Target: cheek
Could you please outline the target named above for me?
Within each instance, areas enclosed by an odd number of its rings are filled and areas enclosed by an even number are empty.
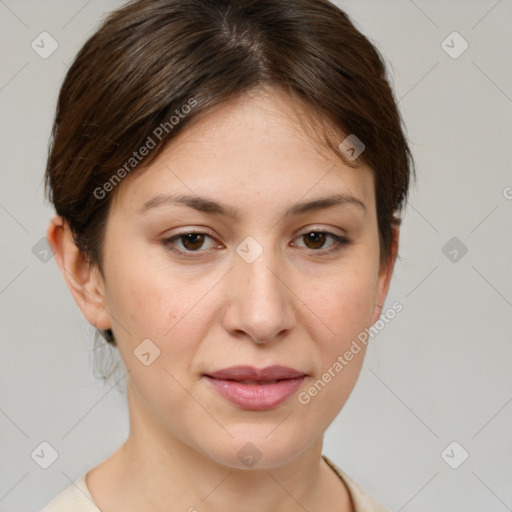
[[[119,350],[139,398],[156,418],[162,415],[162,411],[184,410],[195,406],[189,395],[181,384],[187,382],[193,357],[208,328],[208,323],[201,298],[204,294],[204,287],[176,275],[170,276],[155,267],[151,269],[140,265],[136,274],[127,272],[120,263],[117,269],[115,294],[112,298],[115,305],[112,312],[116,319],[126,330],[120,328]],[[147,367],[136,356],[140,351],[139,347],[146,338],[150,340],[157,348],[145,341],[152,361]]]
[[[311,418],[317,418],[311,423],[310,428],[318,428],[317,422],[321,419],[325,428],[331,423],[348,399],[358,379],[364,359],[367,345],[358,338],[369,327],[376,285],[376,281],[371,272],[356,270],[349,272],[341,272],[338,279],[329,281],[310,298],[310,307],[314,314],[310,322],[310,337],[315,341],[316,349],[313,353],[315,361],[316,374],[302,394],[298,396],[299,403],[304,405],[307,412],[306,423]]]
[[[143,340],[147,338],[153,341],[160,350],[159,362],[177,375],[185,374],[196,350],[207,334],[212,322],[212,313],[214,309],[211,302],[213,294],[208,292],[213,284],[209,281],[185,278],[179,272],[160,269],[156,266],[150,268],[139,265],[137,273],[124,272],[125,278],[121,279],[123,268],[119,264],[116,281],[119,283],[115,290],[112,312],[119,324],[124,325],[119,330],[122,338],[121,343],[126,346],[126,352],[131,351]]]
[[[112,259],[116,262],[115,266],[111,264],[109,284],[109,289],[113,292],[109,296],[109,307],[119,323],[125,322],[128,330],[136,332],[130,334],[146,337],[159,337],[165,332],[164,325],[169,329],[169,325],[183,316],[185,308],[183,291],[180,287],[179,276],[171,276],[148,261],[147,255],[142,253],[138,255],[133,251],[129,257],[118,251]]]
[[[361,266],[342,271],[334,278],[326,279],[322,286],[317,288],[314,294],[310,298],[308,306],[318,318],[317,323],[323,325],[323,331],[329,334],[320,338],[326,344],[325,348],[327,352],[341,349],[362,331],[370,325],[374,299],[377,287],[376,271],[366,266]]]

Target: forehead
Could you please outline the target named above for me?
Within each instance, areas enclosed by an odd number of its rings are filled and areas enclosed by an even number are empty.
[[[275,90],[267,90],[253,93],[227,103],[190,126],[175,138],[146,169],[124,179],[116,195],[116,207],[133,213],[155,195],[165,193],[180,193],[221,198],[241,210],[278,203],[289,203],[328,193],[352,194],[366,204],[368,209],[374,208],[374,188],[373,172],[366,166],[361,164],[354,168],[346,165],[323,145],[313,131],[304,130],[303,123],[314,114],[285,93]]]

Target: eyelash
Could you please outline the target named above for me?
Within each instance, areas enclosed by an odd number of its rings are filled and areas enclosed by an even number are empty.
[[[162,243],[166,249],[173,253],[189,258],[197,258],[203,252],[207,252],[204,250],[199,250],[195,251],[179,249],[172,244],[173,242],[191,234],[202,235],[214,239],[212,236],[207,233],[198,231],[187,231],[162,240]],[[334,242],[329,249],[325,250],[319,249],[318,250],[305,248],[305,250],[318,254],[325,255],[337,252],[341,250],[345,247],[351,244],[351,241],[347,238],[328,231],[312,230],[298,236],[297,239],[313,233],[326,235],[334,240]]]

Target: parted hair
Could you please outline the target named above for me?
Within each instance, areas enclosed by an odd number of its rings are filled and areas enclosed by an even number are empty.
[[[67,220],[77,246],[90,263],[102,270],[102,243],[108,214],[119,180],[143,171],[179,133],[223,104],[253,90],[265,87],[277,87],[310,110],[311,123],[321,127],[321,141],[347,164],[353,166],[359,161],[368,164],[374,175],[381,262],[390,257],[393,231],[400,221],[415,166],[381,52],[357,29],[342,9],[327,0],[134,0],[112,12],[82,47],[68,71],[59,93],[45,175],[45,190],[57,213]],[[351,161],[338,145],[349,135],[355,135],[365,146],[357,161]]]

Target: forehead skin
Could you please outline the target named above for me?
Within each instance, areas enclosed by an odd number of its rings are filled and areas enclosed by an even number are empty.
[[[213,189],[217,199],[237,207],[241,222],[250,220],[251,216],[260,221],[274,224],[282,215],[284,209],[294,203],[330,193],[334,187],[339,192],[348,191],[366,204],[368,218],[376,217],[373,171],[361,163],[355,168],[347,166],[335,155],[322,145],[312,129],[305,132],[302,123],[313,122],[313,112],[278,89],[264,89],[252,92],[225,104],[189,127],[175,138],[149,166],[136,174],[127,176],[118,186],[110,213],[123,212],[123,216],[136,214],[145,201],[158,194],[170,192],[169,188],[180,193],[211,197]],[[295,186],[288,181],[292,176]]]

